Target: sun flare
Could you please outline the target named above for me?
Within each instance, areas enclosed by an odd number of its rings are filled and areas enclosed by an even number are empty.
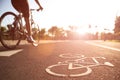
[[[76,32],[81,35],[84,35],[89,32],[89,30],[84,28],[80,28],[82,29],[77,29]]]
[[[110,33],[108,32],[112,33],[114,31],[110,30],[104,30],[106,29],[99,27],[101,28],[94,27],[92,28],[80,28],[76,30],[77,33],[81,35],[84,35],[88,33],[92,34],[101,33]]]

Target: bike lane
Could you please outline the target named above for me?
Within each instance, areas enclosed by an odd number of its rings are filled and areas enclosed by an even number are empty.
[[[107,57],[108,55],[105,56],[100,54],[102,53],[100,52],[101,48],[97,48],[94,46],[90,46],[92,45],[85,44],[84,41],[72,41],[66,42],[62,41],[64,42],[60,42],[44,43],[37,47],[29,46],[28,45],[24,46],[22,51],[17,54],[13,55],[8,58],[8,57],[0,57],[0,72],[1,70],[0,77],[1,75],[0,80],[119,80],[119,70],[120,72],[119,65],[119,56],[114,56],[117,58],[115,59],[112,57]],[[106,51],[105,48],[103,53],[102,51],[103,54],[110,53],[107,49]],[[115,54],[113,53],[111,53],[111,54]]]
[[[59,61],[53,64],[47,66],[47,68],[45,69],[47,73],[55,78],[58,77],[65,78],[69,80],[75,80],[73,79],[78,80],[119,80],[120,76],[118,75],[120,74],[119,71],[120,71],[118,63],[119,63],[119,58],[117,57],[120,57],[120,56],[115,56],[113,51],[110,51],[113,49],[107,50],[106,49],[106,48],[102,47],[100,47],[96,46],[98,47],[91,45],[93,46],[89,45],[88,44],[88,43],[81,46],[81,44],[80,46],[78,41],[74,43],[77,43],[76,49],[78,46],[79,45],[80,49],[80,51],[78,52],[60,53],[62,54],[57,55],[59,60],[59,58],[62,58],[61,61]],[[98,51],[101,51],[101,49],[105,51],[100,52]],[[74,46],[71,47],[74,48]],[[117,53],[119,53],[118,50]],[[65,59],[63,60],[62,60],[63,58]],[[87,47],[89,46],[89,48]],[[105,48],[103,49],[101,48]],[[85,48],[82,48],[83,47]],[[64,54],[64,57],[63,56]],[[71,57],[73,58],[70,58]]]

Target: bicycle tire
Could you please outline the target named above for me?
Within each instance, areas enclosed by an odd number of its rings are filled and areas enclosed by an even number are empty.
[[[40,33],[39,26],[34,23],[31,25],[32,29],[32,36],[35,41],[35,42],[32,43],[33,46],[38,46],[40,39]]]
[[[20,30],[21,25],[20,27],[20,22],[18,21],[15,26],[14,22],[17,20],[17,15],[12,12],[7,12],[3,14],[0,19],[0,40],[2,44],[5,48],[11,49],[15,49],[18,44],[19,46],[19,44],[21,40],[21,36],[18,31],[19,28]]]
[[[54,71],[52,71],[52,69],[55,70],[55,69],[53,69],[53,68],[55,68],[55,67],[60,67],[60,66],[68,66],[68,64],[55,64],[55,65],[51,65],[51,66],[49,66],[46,68],[46,72],[49,73],[50,75],[53,75],[53,76],[59,76],[59,77],[80,77],[80,76],[84,76],[90,74],[92,72],[92,69],[88,67],[85,67],[85,66],[80,65],[81,67],[80,69],[85,69],[86,71],[81,73],[75,74],[76,73],[66,74],[66,73],[61,73],[62,72],[58,73],[58,72],[54,72]],[[79,66],[79,64],[74,64],[74,65],[78,65]],[[66,67],[65,68],[61,68],[61,69],[66,69]],[[59,70],[56,70],[56,71],[59,71]],[[69,69],[67,69],[68,71]],[[57,69],[57,68],[56,69]],[[63,71],[63,70],[62,70]],[[71,71],[71,70],[70,70]]]

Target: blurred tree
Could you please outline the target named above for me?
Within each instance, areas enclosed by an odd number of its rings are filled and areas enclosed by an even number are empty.
[[[115,22],[115,26],[114,30],[115,34],[118,33],[116,34],[120,33],[120,16],[117,16]]]
[[[55,39],[63,39],[65,36],[65,30],[62,28],[57,28],[55,35]]]
[[[57,26],[52,26],[48,31],[49,35],[52,36],[53,39],[55,37],[56,29],[57,31]]]
[[[48,31],[49,35],[53,38],[51,39],[63,39],[65,35],[65,30],[63,28],[59,28],[56,26],[51,27]]]
[[[44,28],[40,30],[39,35],[40,33],[40,38],[43,39],[44,39],[46,31],[45,32],[45,28]]]

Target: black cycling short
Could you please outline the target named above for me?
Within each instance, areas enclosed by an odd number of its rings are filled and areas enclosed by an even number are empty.
[[[11,2],[13,6],[18,12],[22,12],[24,17],[29,17],[29,7],[28,0],[11,0]]]

